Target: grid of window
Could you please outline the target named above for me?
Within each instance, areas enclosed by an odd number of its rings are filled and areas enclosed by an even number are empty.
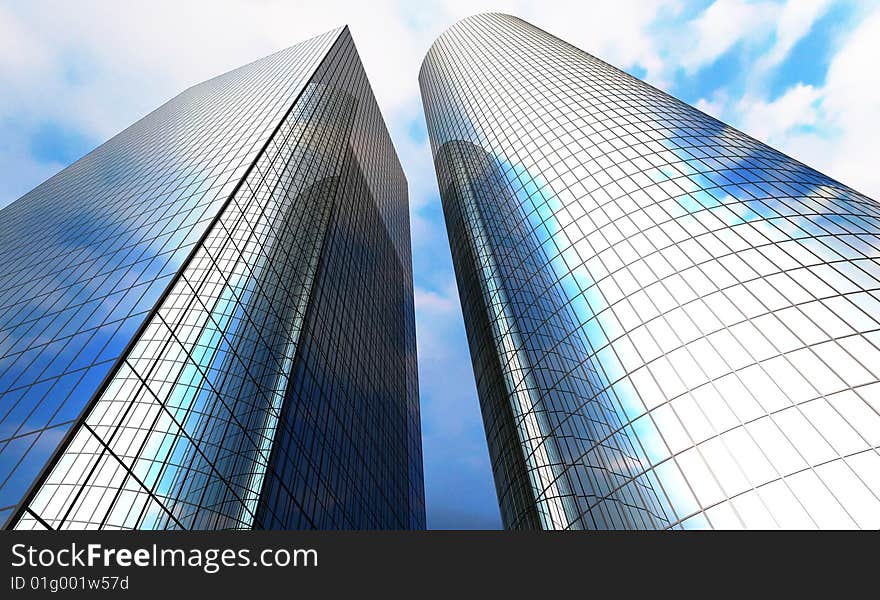
[[[292,62],[276,73],[274,55],[245,67],[259,75],[250,80],[251,93],[275,92],[279,77],[299,77],[296,88],[279,87],[286,100],[251,163],[240,173],[231,194],[176,274],[169,287],[85,414],[14,525],[19,528],[182,529],[424,527],[424,512],[415,373],[412,286],[406,215],[406,183],[347,29],[339,29],[285,51]],[[348,279],[346,293],[331,303],[319,293],[341,272],[389,269],[379,289],[372,278]],[[329,354],[316,351],[330,333],[349,353]],[[370,217],[347,230],[353,198]],[[301,381],[308,361],[312,385],[303,391]],[[357,318],[333,320],[354,305]],[[312,429],[306,432],[297,419],[304,419]]]
[[[880,204],[513,16],[485,13],[458,22],[435,42],[422,65],[420,83],[504,525],[510,528],[877,528],[880,516]]]

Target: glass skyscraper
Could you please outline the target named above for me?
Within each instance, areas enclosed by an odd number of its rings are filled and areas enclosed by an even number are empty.
[[[580,529],[631,528],[880,528],[880,204],[514,16],[487,13],[459,21],[433,44],[420,70],[421,89],[503,521],[507,528]]]
[[[339,28],[190,88],[0,212],[0,520],[18,529],[185,529],[424,528],[425,521],[406,181],[347,27]]]

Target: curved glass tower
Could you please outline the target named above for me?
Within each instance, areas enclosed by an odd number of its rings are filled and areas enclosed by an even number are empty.
[[[420,84],[503,520],[507,528],[581,529],[628,528],[880,528],[880,204],[512,15],[484,14],[461,20],[435,41],[422,65]]]
[[[339,28],[190,88],[0,212],[0,516],[11,527],[26,529],[385,529],[425,528],[406,181],[348,29]]]

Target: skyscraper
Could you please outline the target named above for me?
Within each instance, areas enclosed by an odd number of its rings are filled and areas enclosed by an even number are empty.
[[[459,21],[435,41],[422,65],[420,84],[503,521],[507,528],[584,529],[621,528],[877,528],[880,524],[880,206],[875,201],[512,15],[484,14]]]
[[[190,88],[0,212],[0,518],[15,528],[196,529],[423,528],[425,524],[406,181],[347,27],[339,28]]]

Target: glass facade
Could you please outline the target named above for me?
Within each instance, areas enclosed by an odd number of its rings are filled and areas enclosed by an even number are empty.
[[[512,529],[880,528],[880,204],[512,15],[482,14],[459,21],[434,43],[422,65],[420,84],[503,521]]]
[[[0,275],[0,409],[0,498],[8,526],[23,529],[186,529],[423,528],[425,524],[406,181],[347,28],[339,28],[191,88],[0,212],[2,271]]]

